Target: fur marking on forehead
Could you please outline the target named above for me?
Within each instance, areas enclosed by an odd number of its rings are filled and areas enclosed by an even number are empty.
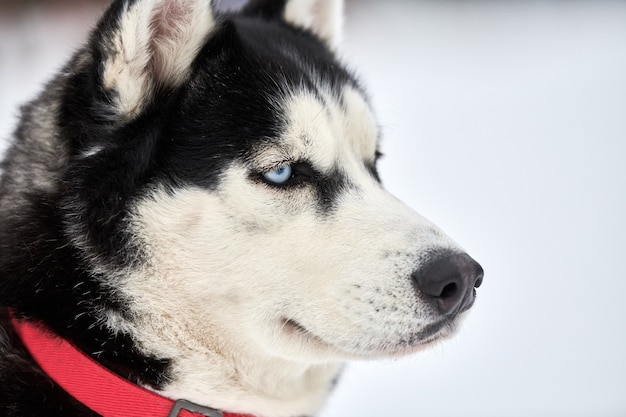
[[[374,162],[377,147],[378,133],[376,121],[368,104],[360,92],[350,86],[345,86],[339,97],[327,89],[319,88],[315,92],[301,90],[288,96],[285,100],[283,107],[285,128],[279,145],[263,152],[258,158],[259,163],[269,165],[275,162],[305,160],[309,161],[320,170],[328,172],[346,159],[355,159],[366,162]]]

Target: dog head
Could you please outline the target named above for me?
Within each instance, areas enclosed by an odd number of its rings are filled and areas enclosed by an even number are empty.
[[[363,87],[335,56],[341,18],[341,2],[324,0],[253,1],[237,14],[218,14],[207,0],[131,0],[115,2],[93,33],[88,45],[80,51],[37,106],[59,99],[53,112],[45,112],[58,128],[50,140],[58,154],[53,164],[47,152],[32,152],[32,174],[40,179],[29,185],[54,198],[60,243],[70,248],[85,281],[96,282],[105,302],[83,301],[82,312],[113,333],[127,335],[144,355],[171,360],[175,370],[169,377],[180,392],[193,399],[193,381],[209,379],[208,370],[215,358],[243,357],[247,360],[316,364],[409,353],[453,333],[459,319],[474,301],[474,289],[482,280],[482,268],[438,228],[383,189],[376,169],[381,134]],[[9,177],[18,171],[7,164]]]

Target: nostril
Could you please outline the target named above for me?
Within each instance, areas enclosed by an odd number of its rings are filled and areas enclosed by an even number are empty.
[[[479,264],[466,254],[446,254],[430,261],[412,274],[413,279],[420,293],[435,306],[442,315],[454,315],[461,311],[468,309],[474,301],[475,288],[479,287],[482,283],[483,271]]]
[[[475,288],[477,288],[481,286],[483,279],[482,267],[481,270],[480,274],[476,279],[473,286]]]
[[[451,298],[455,296],[457,292],[457,287],[458,287],[456,283],[451,283],[444,286],[441,293],[439,297],[443,299],[447,299]]]
[[[474,278],[473,287],[476,288],[480,287],[483,281],[484,273],[484,271],[481,265],[476,262],[471,258],[468,257],[471,262],[470,266],[473,266],[473,276]]]

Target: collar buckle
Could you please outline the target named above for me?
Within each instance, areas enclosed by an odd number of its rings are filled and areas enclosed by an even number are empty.
[[[180,400],[176,401],[169,414],[168,417],[178,417],[180,412],[183,410],[199,414],[206,417],[223,417],[223,413],[219,410],[207,407],[201,406],[186,400]]]

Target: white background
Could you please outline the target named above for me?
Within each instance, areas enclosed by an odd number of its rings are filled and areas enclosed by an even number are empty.
[[[434,0],[421,2],[352,1],[348,8],[344,56],[368,86],[385,135],[380,171],[387,188],[446,230],[482,264],[487,274],[475,307],[456,338],[410,358],[351,364],[321,417],[437,416],[476,417],[626,416],[626,86],[626,2],[588,1],[479,2]],[[0,132],[5,139],[14,125],[17,104],[30,97],[73,50],[93,20],[94,8],[82,7],[70,13],[67,9],[0,15]]]

